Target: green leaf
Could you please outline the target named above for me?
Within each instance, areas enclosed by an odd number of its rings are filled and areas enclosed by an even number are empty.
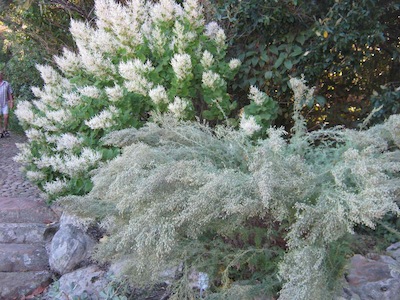
[[[318,95],[320,96],[316,96],[316,102],[322,106],[324,106],[326,103],[326,98],[322,96]]]
[[[289,56],[292,57],[298,56],[302,54],[303,53],[303,49],[300,47],[296,45],[295,47],[294,45],[294,48],[292,52]]]
[[[279,53],[279,52],[278,48],[274,45],[273,45],[269,47],[269,51],[276,55],[280,54]]]
[[[268,80],[272,78],[273,76],[273,72],[271,71],[267,71],[266,73],[265,71],[264,78]]]
[[[284,67],[285,65],[286,69],[290,70],[291,68],[292,70],[293,64],[291,60],[285,60],[284,63]]]
[[[301,34],[296,37],[296,41],[300,43],[302,45],[304,44],[306,40],[306,36],[303,34]]]
[[[265,53],[267,52],[262,52],[261,54],[261,58],[264,62],[268,62],[269,60],[269,58],[267,54]]]
[[[274,65],[274,69],[275,67],[276,69],[280,67],[282,64],[284,60],[285,59],[283,54],[281,53],[279,57],[276,61]]]

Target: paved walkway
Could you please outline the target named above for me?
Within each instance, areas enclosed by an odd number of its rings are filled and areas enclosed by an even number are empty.
[[[37,200],[40,199],[40,190],[25,179],[20,169],[22,167],[12,159],[17,154],[18,150],[15,144],[25,142],[26,138],[22,135],[12,134],[9,138],[0,138],[0,197],[23,197],[27,199]]]
[[[19,152],[15,144],[25,142],[25,136],[11,133],[11,137],[0,139],[0,300],[25,299],[26,295],[34,293],[50,282],[52,274],[49,269],[48,256],[46,249],[47,240],[46,235],[49,228],[47,224],[55,222],[59,219],[40,197],[41,193],[39,189],[25,179],[20,165],[12,159]]]

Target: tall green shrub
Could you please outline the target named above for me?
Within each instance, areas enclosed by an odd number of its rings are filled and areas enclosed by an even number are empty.
[[[16,159],[25,164],[28,177],[36,182],[51,196],[68,193],[83,194],[90,190],[91,184],[88,171],[96,167],[102,161],[114,157],[119,151],[113,148],[107,149],[101,146],[100,138],[110,131],[131,127],[140,127],[155,113],[172,113],[177,119],[192,119],[196,117],[215,124],[229,120],[236,105],[227,92],[227,82],[232,79],[241,64],[237,59],[225,60],[227,48],[225,33],[216,22],[205,23],[201,5],[195,0],[187,0],[180,5],[171,0],[164,0],[157,3],[141,1],[129,1],[124,6],[110,0],[98,0],[95,4],[97,20],[95,28],[81,21],[71,21],[71,32],[78,49],[76,53],[64,48],[63,55],[54,57],[59,70],[45,65],[38,66],[44,84],[43,88],[34,87],[33,91],[38,100],[20,102],[16,112],[30,141],[21,147],[21,153]],[[267,104],[274,106],[272,99]]]

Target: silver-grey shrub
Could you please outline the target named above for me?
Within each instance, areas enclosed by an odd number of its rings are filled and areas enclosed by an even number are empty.
[[[327,262],[329,245],[353,230],[356,225],[361,224],[374,228],[375,222],[389,212],[400,212],[394,198],[399,185],[400,157],[400,115],[394,115],[385,123],[363,131],[349,130],[343,128],[325,129],[308,133],[300,124],[291,136],[280,128],[269,128],[268,138],[255,144],[249,142],[242,132],[220,127],[214,130],[199,123],[179,122],[165,116],[139,129],[128,129],[109,135],[105,142],[123,147],[123,153],[98,170],[93,179],[94,189],[84,197],[73,196],[63,199],[64,205],[71,211],[100,221],[107,228],[107,235],[98,246],[97,257],[104,261],[125,259],[133,281],[147,283],[158,278],[163,271],[187,263],[196,268],[196,259],[190,256],[203,241],[202,236],[211,230],[222,236],[239,230],[249,218],[271,218],[286,225],[286,251],[279,267],[279,275],[283,284],[279,299],[327,299],[335,292],[329,289]]]

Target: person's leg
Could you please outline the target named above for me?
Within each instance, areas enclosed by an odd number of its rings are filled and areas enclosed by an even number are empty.
[[[7,136],[9,136],[8,129],[8,107],[6,104],[1,110],[1,111],[3,118],[2,127],[1,134],[2,132],[2,137]]]
[[[4,126],[4,116],[3,109],[5,108],[1,107],[0,108],[0,131],[1,137],[3,137],[3,133],[4,129],[3,124]]]
[[[4,114],[3,117],[3,128],[4,130],[2,131],[7,131],[8,129],[8,114]]]

